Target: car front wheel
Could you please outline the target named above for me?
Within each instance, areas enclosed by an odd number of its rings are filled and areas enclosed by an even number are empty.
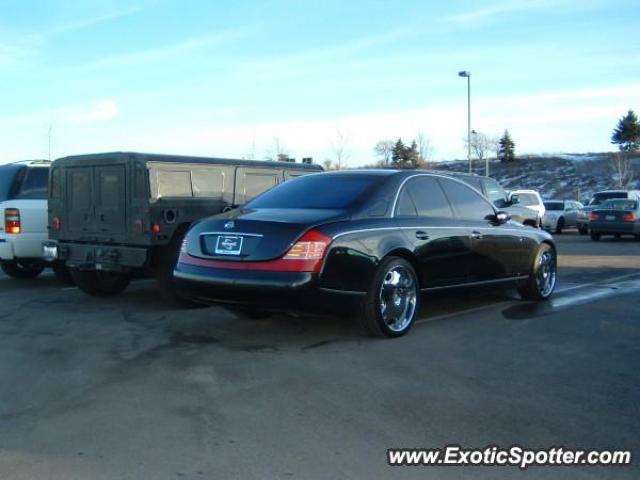
[[[601,234],[592,232],[590,235],[591,240],[594,241],[599,241],[601,238]]]
[[[3,261],[1,264],[2,271],[8,276],[13,278],[22,280],[35,278],[40,275],[44,268],[44,262],[40,261],[14,260],[10,261]]]
[[[518,289],[521,297],[526,300],[542,301],[549,299],[555,288],[557,276],[557,259],[555,250],[550,245],[543,243],[538,247],[527,283],[522,287]]]
[[[361,325],[371,334],[380,337],[398,337],[407,333],[413,325],[419,311],[420,301],[420,292],[418,278],[412,265],[406,260],[399,257],[391,256],[384,259],[379,266],[375,274],[363,303],[359,317]]]

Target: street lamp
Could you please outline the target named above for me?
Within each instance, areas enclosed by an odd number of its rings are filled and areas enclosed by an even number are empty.
[[[459,77],[467,77],[468,95],[468,126],[467,137],[468,153],[469,173],[472,173],[471,147],[471,113],[470,90],[470,84],[471,72],[467,71],[458,72]]]

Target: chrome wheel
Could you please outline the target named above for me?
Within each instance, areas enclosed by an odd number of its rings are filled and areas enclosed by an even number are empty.
[[[409,326],[414,316],[416,310],[418,290],[416,279],[412,271],[401,265],[394,265],[385,275],[382,282],[379,293],[379,311],[382,319],[390,330],[394,332],[401,332]]]
[[[554,253],[551,251],[544,251],[539,257],[536,272],[535,274],[537,287],[539,292],[542,297],[548,297],[553,291],[555,287],[557,271],[556,270],[556,259]]]

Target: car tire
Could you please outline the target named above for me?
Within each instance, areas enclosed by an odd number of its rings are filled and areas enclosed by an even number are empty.
[[[155,273],[157,285],[162,294],[166,302],[177,308],[194,308],[205,307],[206,305],[189,300],[180,295],[176,289],[173,280],[173,272],[177,262],[184,237],[184,234],[177,234],[167,246],[161,249],[156,265],[156,271]]]
[[[375,273],[367,293],[362,303],[358,318],[360,325],[365,331],[374,336],[392,338],[404,335],[411,329],[418,315],[420,306],[420,291],[418,278],[414,268],[407,260],[394,256],[390,256],[383,259]]]
[[[578,227],[579,234],[582,235],[587,235],[588,233],[588,228],[586,227]]]
[[[560,217],[557,222],[556,228],[555,231],[556,234],[561,234],[565,224],[564,218],[562,217]]]
[[[634,235],[636,241],[640,241],[640,234],[635,234],[637,235]]]
[[[620,234],[614,234],[614,238],[618,240],[622,238],[622,235]]]
[[[594,241],[600,241],[601,237],[601,234],[599,233],[593,233],[593,231],[590,235],[591,240]]]
[[[74,269],[70,269],[70,273],[73,280],[80,290],[89,295],[101,297],[117,295],[127,288],[131,279],[131,273],[127,272],[89,271]]]
[[[66,267],[65,263],[61,261],[57,261],[52,264],[52,269],[57,280],[61,282],[66,285],[72,286],[76,284],[75,283],[71,275],[71,273],[68,267]]]
[[[525,285],[519,288],[518,291],[523,300],[540,301],[548,300],[552,294],[555,288],[557,277],[557,256],[553,247],[546,243],[542,243],[537,250],[532,264],[530,273]]]
[[[44,262],[38,261],[18,260],[17,259],[10,261],[3,261],[1,264],[2,271],[8,276],[15,279],[22,280],[33,279],[37,277],[41,274],[45,267]]]

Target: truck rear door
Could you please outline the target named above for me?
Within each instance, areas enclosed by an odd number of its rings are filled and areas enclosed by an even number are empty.
[[[67,199],[66,204],[68,207],[67,217],[68,217],[67,227],[69,232],[74,233],[94,233],[96,228],[93,201],[93,167],[71,167],[66,170]]]
[[[114,235],[121,235],[125,233],[126,205],[125,206],[126,192],[126,171],[124,165],[111,165],[109,166],[98,166],[94,168],[95,191],[95,212],[97,232],[101,234]]]

